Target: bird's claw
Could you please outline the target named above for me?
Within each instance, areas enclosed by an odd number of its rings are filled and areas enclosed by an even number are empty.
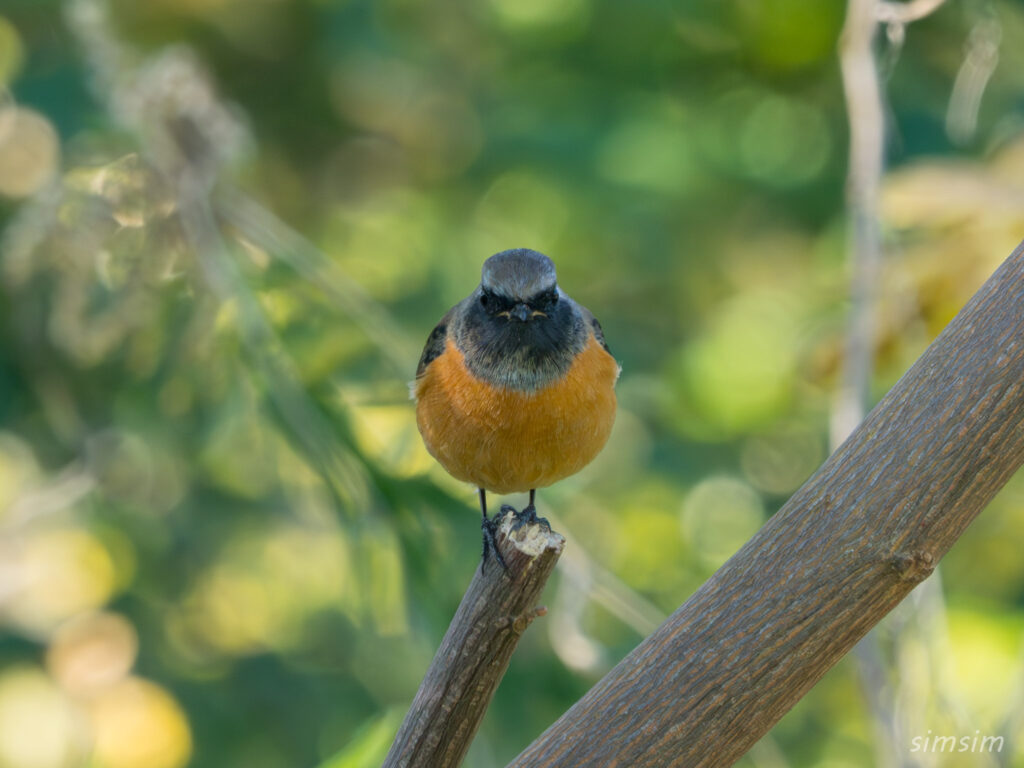
[[[526,525],[534,524],[538,524],[542,525],[550,531],[551,527],[549,522],[546,518],[540,517],[536,514],[536,510],[535,505],[531,504],[518,511],[509,505],[502,506],[501,510],[503,514],[510,512],[513,514],[514,521],[511,527],[513,531],[517,531]]]
[[[482,519],[481,526],[483,537],[483,547],[481,568],[482,572],[486,567],[490,551],[493,549],[496,561],[500,564],[506,575],[510,575],[507,565],[497,544],[496,537],[499,527],[499,523],[504,515],[504,507],[502,513],[492,518],[485,517]]]

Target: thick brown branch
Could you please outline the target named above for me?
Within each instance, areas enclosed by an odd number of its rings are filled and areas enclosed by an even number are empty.
[[[1024,461],[1024,245],[1011,256],[851,436],[773,518],[692,597],[511,764],[516,768],[548,766],[729,766],[745,753],[876,623],[926,577],[978,513]]]
[[[564,547],[564,537],[538,524],[527,525],[513,532],[511,515],[504,515],[496,540],[510,572],[506,575],[492,555],[485,567],[478,569],[423,680],[384,764],[385,768],[401,768],[458,766],[464,757],[521,636],[533,619],[545,612],[536,603]]]

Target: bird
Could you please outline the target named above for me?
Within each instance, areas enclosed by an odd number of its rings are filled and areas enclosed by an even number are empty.
[[[622,369],[608,348],[601,325],[589,310],[573,300],[558,285],[554,261],[538,251],[517,247],[494,254],[484,261],[479,286],[444,315],[427,338],[411,388],[416,405],[416,422],[427,449],[449,474],[478,488],[483,538],[482,568],[486,567],[490,549],[507,574],[508,570],[495,539],[499,520],[509,511],[515,515],[514,527],[536,522],[550,528],[547,519],[536,516],[535,491],[577,473],[597,456],[609,439],[617,409],[615,385]],[[520,511],[505,505],[498,516],[488,517],[486,492],[504,495],[529,491],[529,504]]]

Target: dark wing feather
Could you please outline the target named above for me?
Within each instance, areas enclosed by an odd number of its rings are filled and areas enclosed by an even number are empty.
[[[433,329],[426,342],[417,367],[416,378],[421,378],[429,364],[443,353],[446,347],[449,322],[454,310],[450,310]]]
[[[601,325],[589,310],[579,305],[585,322],[589,325],[594,334],[595,338],[605,351],[611,354],[610,350],[606,342]]]

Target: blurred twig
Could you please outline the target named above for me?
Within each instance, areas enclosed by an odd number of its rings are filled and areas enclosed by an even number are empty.
[[[922,19],[940,7],[944,0],[915,0],[905,3],[850,0],[842,36],[840,58],[850,131],[847,203],[849,235],[848,260],[851,272],[851,303],[841,385],[833,404],[830,442],[835,450],[862,420],[869,407],[875,331],[874,317],[882,252],[879,205],[879,195],[884,163],[884,106],[880,76],[873,46],[879,21],[887,25],[890,39],[902,40],[906,24]],[[890,671],[877,631],[872,631],[853,649],[862,686],[877,736],[876,759],[880,765],[902,765],[915,763],[903,747],[902,718],[897,715],[897,699]],[[895,643],[901,642],[897,631]]]
[[[881,250],[878,210],[879,189],[883,165],[883,102],[873,47],[876,30],[876,0],[850,0],[841,40],[840,59],[850,132],[850,141],[847,192],[847,207],[849,227],[849,262],[851,269],[851,306],[841,387],[834,404],[831,428],[833,449],[850,434],[863,417],[869,396],[874,328],[873,313]]]
[[[241,276],[224,243],[209,203],[208,193],[197,180],[185,178],[182,183],[180,205],[183,228],[205,271],[212,287],[222,301],[234,301],[238,306],[240,335],[249,353],[267,380],[269,395],[295,438],[330,483],[330,487],[348,506],[364,511],[369,505],[366,477],[352,457],[342,452],[319,419],[316,410],[302,386],[293,364],[283,349],[257,300]]]
[[[271,255],[284,261],[311,283],[324,289],[363,330],[403,377],[412,369],[418,356],[418,350],[383,307],[371,299],[359,285],[343,274],[323,252],[261,205],[234,190],[221,190],[215,202],[217,212],[222,219],[238,229],[241,234],[266,249]]]
[[[953,84],[946,115],[946,131],[951,140],[958,144],[965,144],[974,138],[983,94],[999,60],[999,50],[1002,34],[1002,27],[991,8],[974,25],[969,33],[965,55]]]
[[[881,253],[878,206],[884,147],[884,112],[879,73],[873,48],[878,21],[886,7],[873,0],[850,0],[841,40],[840,59],[850,132],[849,164],[847,181],[848,261],[851,271],[851,303],[840,387],[834,399],[830,429],[833,450],[848,437],[863,418],[869,401],[871,375],[873,368],[874,310]],[[895,765],[902,762],[896,755],[896,728],[891,691],[886,679],[887,669],[876,632],[870,632],[854,649],[862,690],[873,720],[876,758],[880,765]]]

